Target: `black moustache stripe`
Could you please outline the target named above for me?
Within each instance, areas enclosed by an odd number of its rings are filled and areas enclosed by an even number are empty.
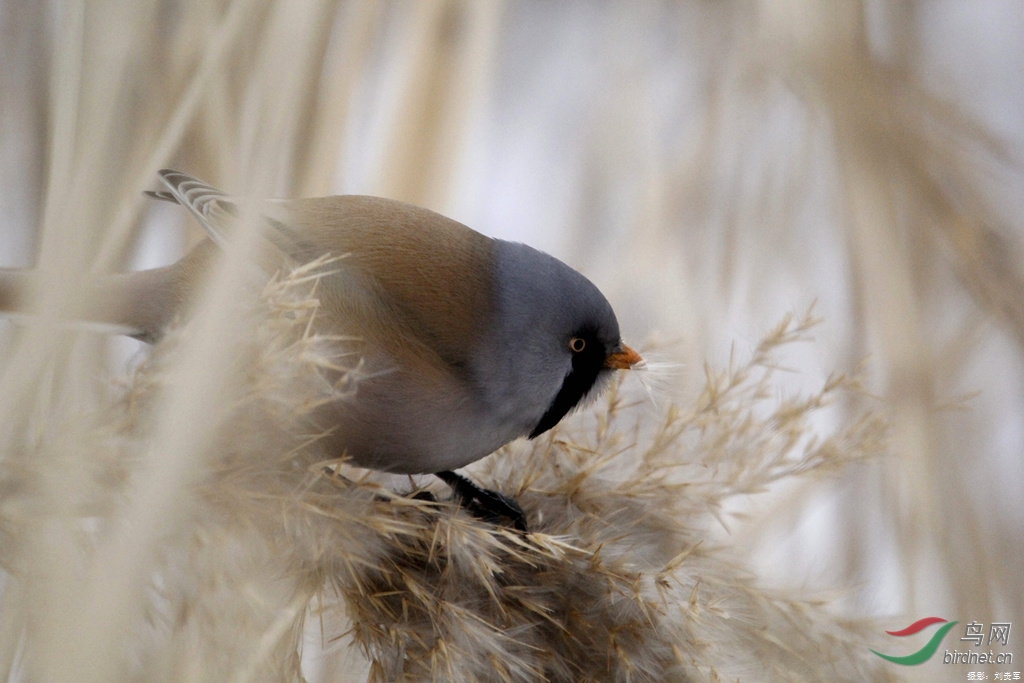
[[[589,352],[589,348],[583,352],[573,356],[572,368],[550,406],[529,436],[532,439],[551,429],[587,395],[594,386],[603,367],[605,359],[603,351]],[[592,342],[587,347],[597,347],[601,345]]]

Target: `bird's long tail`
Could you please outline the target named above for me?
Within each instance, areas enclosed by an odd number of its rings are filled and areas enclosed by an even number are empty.
[[[24,309],[27,295],[27,291],[30,287],[28,272],[21,269],[0,268],[0,312],[9,313],[17,312]]]
[[[197,282],[201,279],[215,248],[209,241],[204,241],[178,262],[166,267],[135,272],[94,276],[74,287],[74,292],[54,308],[46,309],[49,314],[72,325],[100,326],[111,332],[125,334],[147,342],[153,342],[161,338],[170,322],[190,303]],[[0,314],[17,319],[40,313],[47,283],[45,274],[33,269],[0,268]]]

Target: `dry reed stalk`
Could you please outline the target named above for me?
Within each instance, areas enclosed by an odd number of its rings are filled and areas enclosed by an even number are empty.
[[[530,518],[532,533],[526,536],[476,520],[452,505],[398,495],[371,473],[352,470],[324,450],[304,417],[321,401],[358,400],[358,344],[315,335],[315,265],[269,284],[251,322],[253,332],[237,337],[239,318],[225,331],[190,323],[164,341],[128,382],[124,396],[88,419],[73,461],[88,468],[75,473],[77,494],[60,509],[40,508],[36,484],[43,477],[69,476],[64,463],[48,465],[67,444],[63,431],[48,424],[36,442],[26,427],[4,463],[4,566],[10,569],[9,599],[53,588],[53,578],[34,573],[46,527],[57,522],[75,547],[82,577],[60,579],[78,587],[63,608],[71,618],[54,627],[64,641],[61,657],[49,656],[46,619],[55,615],[23,608],[6,616],[30,626],[22,649],[25,674],[63,677],[73,671],[83,680],[299,680],[301,639],[309,602],[318,595],[318,618],[328,625],[350,620],[350,637],[371,661],[370,681],[512,681],[821,680],[884,680],[885,674],[864,646],[865,628],[837,621],[819,604],[763,589],[736,564],[729,549],[706,542],[706,528],[728,498],[763,491],[782,479],[830,471],[878,452],[883,425],[868,415],[820,441],[808,428],[814,413],[853,383],[837,377],[813,395],[780,401],[772,397],[773,353],[806,333],[812,319],[786,320],[768,334],[750,361],[709,375],[705,389],[691,407],[669,406],[656,418],[650,404],[613,389],[607,399],[538,442],[514,444],[475,469],[481,480],[516,495]],[[192,341],[197,337],[232,349],[208,367]],[[170,413],[181,416],[172,423],[185,434],[165,431]],[[102,568],[102,582],[87,580]],[[346,635],[326,630],[328,641]]]

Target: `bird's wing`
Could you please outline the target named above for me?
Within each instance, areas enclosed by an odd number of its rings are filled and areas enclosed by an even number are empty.
[[[188,209],[215,243],[224,248],[229,240],[224,228],[237,213],[235,206],[236,202],[227,194],[188,174],[168,169],[164,169],[158,172],[159,177],[169,189],[167,193],[161,192],[147,193],[149,196],[167,201],[175,201]]]
[[[323,254],[310,254],[303,248],[302,241],[295,231],[277,216],[280,211],[275,201],[262,201],[230,195],[188,174],[170,169],[163,169],[157,173],[169,190],[165,192],[150,192],[144,193],[153,198],[180,204],[187,208],[200,224],[212,242],[222,249],[226,249],[232,241],[232,229],[240,222],[259,231],[259,235],[277,249],[259,250],[252,255],[264,274],[273,273],[285,263],[295,264],[308,262]]]

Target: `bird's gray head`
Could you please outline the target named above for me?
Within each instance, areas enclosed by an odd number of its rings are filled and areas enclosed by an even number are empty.
[[[535,437],[550,429],[569,412],[597,394],[614,369],[630,367],[641,358],[622,344],[618,322],[610,304],[593,283],[576,271],[553,257],[522,244],[495,241],[495,315],[491,336],[483,346],[486,356],[478,367],[486,368],[489,387],[501,389],[489,392],[492,406],[517,425],[518,434]]]

